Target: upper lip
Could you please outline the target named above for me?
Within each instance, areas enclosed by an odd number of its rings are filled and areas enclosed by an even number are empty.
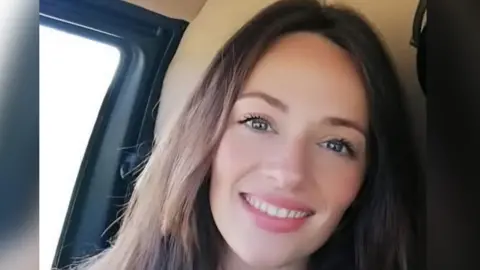
[[[304,203],[297,199],[290,197],[271,194],[259,194],[247,193],[243,193],[243,195],[250,196],[257,198],[265,202],[278,207],[287,209],[292,210],[310,213],[314,214],[314,210],[310,207]]]

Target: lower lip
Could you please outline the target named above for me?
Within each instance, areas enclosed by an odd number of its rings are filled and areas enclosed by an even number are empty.
[[[270,232],[277,233],[289,233],[297,231],[300,229],[302,225],[306,222],[309,217],[299,218],[281,218],[270,216],[263,212],[255,208],[248,203],[241,194],[240,197],[246,210],[252,215],[256,224],[259,228]]]

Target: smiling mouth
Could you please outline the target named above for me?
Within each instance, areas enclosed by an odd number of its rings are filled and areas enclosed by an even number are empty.
[[[241,197],[252,207],[261,212],[271,217],[282,219],[304,219],[314,214],[314,212],[310,210],[304,210],[285,208],[263,200],[261,198],[245,193],[240,193]]]

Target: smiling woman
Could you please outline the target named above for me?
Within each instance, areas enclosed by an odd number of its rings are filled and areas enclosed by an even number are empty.
[[[214,220],[221,234],[232,250],[232,254],[238,255],[237,265],[258,265],[263,267],[291,265],[291,269],[303,269],[299,265],[306,265],[310,255],[327,241],[358,192],[363,181],[366,159],[366,138],[363,131],[368,128],[368,114],[366,93],[361,78],[349,56],[343,49],[317,34],[308,31],[287,35],[277,41],[255,66],[239,98],[232,109],[230,121],[220,142],[213,164],[210,195],[210,199]],[[226,269],[238,269],[229,265]]]
[[[79,269],[161,270],[210,269],[318,269],[384,270],[409,269],[414,261],[415,221],[413,200],[419,173],[406,120],[400,86],[391,63],[379,39],[366,22],[355,12],[342,8],[324,6],[313,0],[289,0],[277,2],[263,10],[236,33],[218,53],[169,134],[157,142],[137,184],[112,247],[81,265]]]

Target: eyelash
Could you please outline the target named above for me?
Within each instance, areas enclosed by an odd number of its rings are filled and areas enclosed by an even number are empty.
[[[336,139],[331,139],[327,141],[317,144],[318,146],[326,148],[328,150],[332,151],[337,154],[343,156],[347,156],[351,158],[356,158],[356,153],[354,149],[353,144],[347,140],[342,138]],[[254,114],[248,114],[241,120],[237,122],[244,125],[256,132],[269,132],[271,131],[276,132],[272,127],[269,120],[262,116]],[[257,129],[252,126],[252,121],[256,120],[260,120],[262,123],[267,125],[267,130]],[[331,143],[338,144],[342,147],[345,147],[346,153],[339,152],[327,146]]]
[[[349,157],[354,158],[356,157],[356,153],[354,149],[353,144],[346,140],[346,139],[340,138],[342,139],[333,139],[317,144],[320,146],[339,154],[340,155],[345,156],[345,155]],[[340,147],[344,147],[346,151],[346,153],[343,153],[330,148],[326,145],[330,143],[340,144]]]
[[[248,113],[240,122],[239,120],[239,124],[241,124],[245,125],[249,128],[257,132],[265,132],[274,131],[271,124],[269,123],[271,122],[264,117],[259,115],[249,114]],[[256,120],[258,120],[262,123],[267,125],[267,130],[263,130],[253,127],[253,123],[252,122]]]

